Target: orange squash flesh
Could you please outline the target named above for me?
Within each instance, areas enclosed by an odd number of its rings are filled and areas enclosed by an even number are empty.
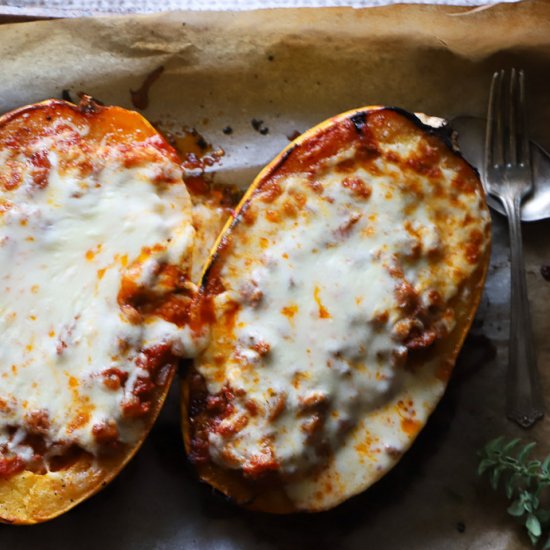
[[[401,110],[378,107],[365,107],[333,117],[301,135],[262,170],[252,184],[213,247],[209,261],[203,273],[202,290],[204,301],[213,321],[212,352],[199,357],[182,382],[182,428],[186,450],[196,467],[199,477],[240,505],[249,509],[278,514],[326,510],[365,490],[391,469],[414,440],[441,397],[478,306],[488,268],[490,249],[490,221],[478,175],[441,135],[412,115]],[[362,166],[372,166],[371,151],[382,157],[388,166],[399,171],[404,180],[422,176],[433,187],[417,201],[448,200],[458,208],[453,215],[476,228],[460,244],[469,267],[467,276],[457,275],[457,288],[445,305],[454,312],[454,327],[442,336],[411,342],[405,370],[418,372],[420,380],[410,392],[425,396],[414,403],[419,416],[408,417],[400,406],[399,395],[395,400],[359,417],[337,449],[333,448],[328,459],[312,469],[294,474],[267,473],[251,474],[248,465],[238,465],[238,452],[227,459],[214,460],[211,455],[211,445],[203,434],[224,422],[224,416],[208,410],[208,400],[222,395],[208,393],[207,384],[216,385],[225,376],[224,366],[232,360],[239,322],[244,323],[239,315],[244,306],[236,305],[237,314],[232,317],[224,307],[212,305],[235,281],[239,257],[248,256],[250,272],[257,264],[253,251],[261,250],[248,243],[257,238],[257,219],[268,215],[275,226],[282,216],[270,194],[283,197],[290,180],[300,190],[295,178],[316,182],[328,169],[325,162],[350,146],[364,151],[353,159]],[[378,459],[384,453],[383,444],[373,445],[369,425],[379,425],[382,421],[401,426],[400,449],[385,449],[391,456]],[[413,156],[389,151],[395,144],[407,144],[413,141],[419,144]],[[360,192],[364,183],[343,183]],[[450,260],[452,252],[445,252],[440,259],[442,264]],[[403,221],[414,221],[414,204],[409,217],[403,213]],[[369,214],[368,198],[371,191],[365,193],[365,217]],[[332,310],[325,315],[319,306],[320,317],[338,316]],[[277,231],[264,235],[277,243]],[[239,402],[230,393],[226,400],[230,404]],[[269,367],[260,362],[258,376]],[[295,206],[291,213],[301,215],[300,206]],[[204,372],[215,372],[205,383]],[[215,451],[223,456],[223,445]],[[441,216],[439,229],[446,227]],[[455,175],[449,180],[447,168]],[[371,466],[379,460],[379,468]],[[225,346],[215,343],[224,340]]]

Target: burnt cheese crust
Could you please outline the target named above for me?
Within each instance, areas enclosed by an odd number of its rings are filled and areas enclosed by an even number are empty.
[[[0,118],[0,323],[2,330],[0,405],[0,521],[11,523],[36,523],[57,516],[106,485],[136,452],[159,413],[179,359],[193,339],[191,305],[194,289],[190,277],[193,236],[191,204],[175,151],[139,114],[116,107],[102,107],[85,97],[79,106],[54,99],[14,111]]]
[[[204,273],[201,287],[203,318],[211,321],[211,339],[183,382],[183,429],[187,451],[201,478],[248,508],[278,513],[325,510],[368,487],[393,467],[415,438],[440,399],[479,302],[489,258],[490,220],[478,174],[443,138],[411,114],[396,109],[370,107],[335,116],[302,135],[260,173],[218,239]]]

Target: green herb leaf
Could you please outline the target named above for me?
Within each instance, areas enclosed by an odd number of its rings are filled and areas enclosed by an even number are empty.
[[[528,492],[526,495],[525,492],[522,499],[523,501],[523,506],[526,512],[531,513],[533,512],[534,508],[532,501]]]
[[[505,455],[510,454],[513,449],[518,445],[521,440],[518,438],[514,438],[516,439],[513,439],[507,443],[502,447],[502,453]]]
[[[520,499],[517,499],[508,507],[507,511],[511,516],[516,517],[521,517],[524,513],[525,512],[524,508],[523,503]]]
[[[550,550],[550,509],[540,509],[541,498],[547,501],[550,490],[550,454],[542,461],[536,458],[528,459],[535,446],[535,442],[522,443],[518,438],[507,441],[504,437],[499,437],[488,442],[479,454],[480,460],[477,471],[479,475],[487,475],[490,484],[493,489],[498,490],[500,483],[510,503],[507,509],[509,515],[523,521],[529,538],[533,546],[538,545],[542,537],[545,542],[543,549]]]
[[[528,531],[527,533],[531,542],[532,545],[535,546],[537,545],[538,541],[538,537],[534,536],[532,533]]]
[[[538,538],[541,534],[542,532],[540,523],[538,519],[535,515],[529,515],[526,521],[525,525],[529,532],[530,533],[534,536]]]
[[[487,443],[484,449],[487,454],[492,454],[496,451],[500,451],[500,450],[505,439],[503,435]]]
[[[516,484],[520,482],[521,478],[520,474],[516,472],[511,475],[507,480],[505,485],[505,489],[507,498],[511,500],[513,497],[516,490]]]
[[[501,466],[497,466],[491,473],[490,476],[490,484],[493,490],[497,490],[500,477],[505,468],[505,467]]]
[[[480,463],[477,470],[477,474],[480,476],[484,474],[488,469],[494,465],[495,465],[495,461],[491,459],[487,458],[484,458]]]
[[[516,458],[519,463],[523,464],[531,451],[536,446],[536,442],[531,442],[524,446],[519,452]]]

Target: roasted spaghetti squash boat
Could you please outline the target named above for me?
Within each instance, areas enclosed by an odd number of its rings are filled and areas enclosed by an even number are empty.
[[[141,115],[116,107],[102,107],[85,97],[79,106],[54,99],[15,111],[0,117],[0,295],[0,521],[12,523],[37,523],[57,516],[105,486],[133,456],[153,424],[166,395],[180,355],[197,341],[190,327],[190,305],[193,288],[188,279],[194,232],[191,222],[191,205],[176,153]]]
[[[211,320],[211,340],[183,381],[183,429],[187,452],[202,479],[247,508],[275,513],[325,510],[366,489],[392,468],[412,443],[442,395],[479,302],[489,261],[490,219],[478,175],[441,134],[411,114],[392,108],[370,107],[348,112],[323,122],[296,139],[258,175],[216,243],[203,276],[201,288],[203,315]]]

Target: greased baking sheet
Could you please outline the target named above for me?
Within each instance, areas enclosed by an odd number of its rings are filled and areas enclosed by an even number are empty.
[[[153,71],[161,74],[150,88],[145,116],[167,129],[195,128],[207,141],[227,152],[214,177],[221,183],[237,183],[245,188],[259,168],[295,135],[328,116],[362,105],[388,104],[452,119],[458,115],[483,116],[491,73],[499,67],[522,66],[527,72],[533,136],[550,149],[550,3],[543,1],[526,1],[473,12],[460,7],[396,6],[359,10],[339,8],[240,12],[177,12],[163,15],[37,22],[0,26],[0,111],[62,94],[64,89],[73,97],[84,91],[107,103],[132,107],[130,90],[138,90]],[[476,477],[477,451],[487,440],[500,434],[519,435],[540,441],[538,453],[550,452],[550,416],[529,432],[521,432],[504,419],[504,376],[508,335],[508,299],[509,271],[507,229],[501,217],[495,215],[491,266],[486,291],[475,323],[445,397],[415,444],[395,469],[371,489],[334,510],[323,514],[276,517],[239,510],[199,483],[185,461],[179,426],[177,387],[173,388],[161,418],[135,459],[107,489],[51,523],[29,527],[0,526],[0,547],[8,549],[184,548],[217,549],[327,548],[334,549],[511,549],[529,547],[526,537],[507,515],[505,499],[490,492],[487,482]],[[527,273],[539,362],[548,403],[550,398],[550,284],[540,274],[541,265],[550,263],[550,222],[524,225]]]

